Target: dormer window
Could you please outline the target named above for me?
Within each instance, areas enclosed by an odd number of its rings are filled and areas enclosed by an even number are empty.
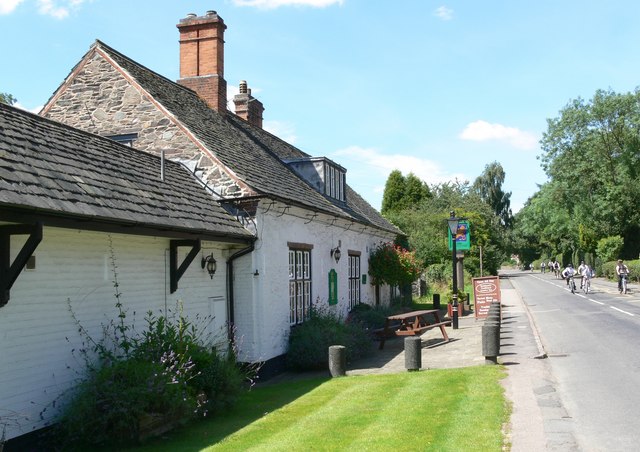
[[[307,157],[289,160],[284,161],[301,177],[305,180],[318,191],[330,197],[343,202],[346,201],[345,191],[346,183],[346,169],[326,158],[322,157],[318,158]]]
[[[345,172],[326,161],[325,160],[324,168],[325,194],[333,198],[343,201],[345,200],[344,194],[345,178]]]

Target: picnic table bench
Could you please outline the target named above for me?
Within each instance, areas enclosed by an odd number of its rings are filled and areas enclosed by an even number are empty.
[[[451,324],[451,320],[441,321],[439,314],[439,310],[434,309],[430,310],[421,310],[392,315],[387,317],[383,328],[373,330],[373,333],[380,338],[380,342],[379,349],[382,350],[386,339],[397,336],[413,336],[420,335],[426,331],[437,327],[439,328],[445,341],[449,340],[445,327]],[[427,321],[430,316],[433,322]]]

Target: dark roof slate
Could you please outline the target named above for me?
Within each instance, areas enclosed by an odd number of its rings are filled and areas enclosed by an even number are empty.
[[[81,131],[0,103],[0,207],[102,221],[189,233],[201,233],[211,237],[251,240],[252,235],[219,205],[187,168],[178,163],[166,160],[164,168],[164,181],[160,181],[161,161],[159,157],[124,146],[111,140]]]
[[[299,176],[282,160],[287,158],[308,157],[305,153],[262,129],[251,125],[230,112],[224,116],[212,109],[192,91],[148,69],[99,41],[94,46],[103,52],[130,75],[137,83],[186,127],[226,166],[258,193],[301,204],[310,209],[345,218],[398,234],[400,230],[388,221],[353,190],[347,186],[347,203],[335,200],[320,193]]]

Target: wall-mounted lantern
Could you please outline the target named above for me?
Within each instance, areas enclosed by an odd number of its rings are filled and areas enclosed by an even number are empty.
[[[202,268],[207,270],[207,271],[211,278],[212,279],[217,269],[217,263],[214,257],[212,252],[209,256],[203,257],[202,256],[201,264]]]

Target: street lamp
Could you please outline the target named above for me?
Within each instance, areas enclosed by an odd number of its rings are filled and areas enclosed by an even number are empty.
[[[447,221],[452,240],[453,283],[452,298],[453,305],[452,306],[452,329],[458,329],[458,305],[457,282],[457,272],[456,263],[457,257],[456,242],[456,238],[460,219],[456,217],[454,211],[450,211],[450,217]]]

